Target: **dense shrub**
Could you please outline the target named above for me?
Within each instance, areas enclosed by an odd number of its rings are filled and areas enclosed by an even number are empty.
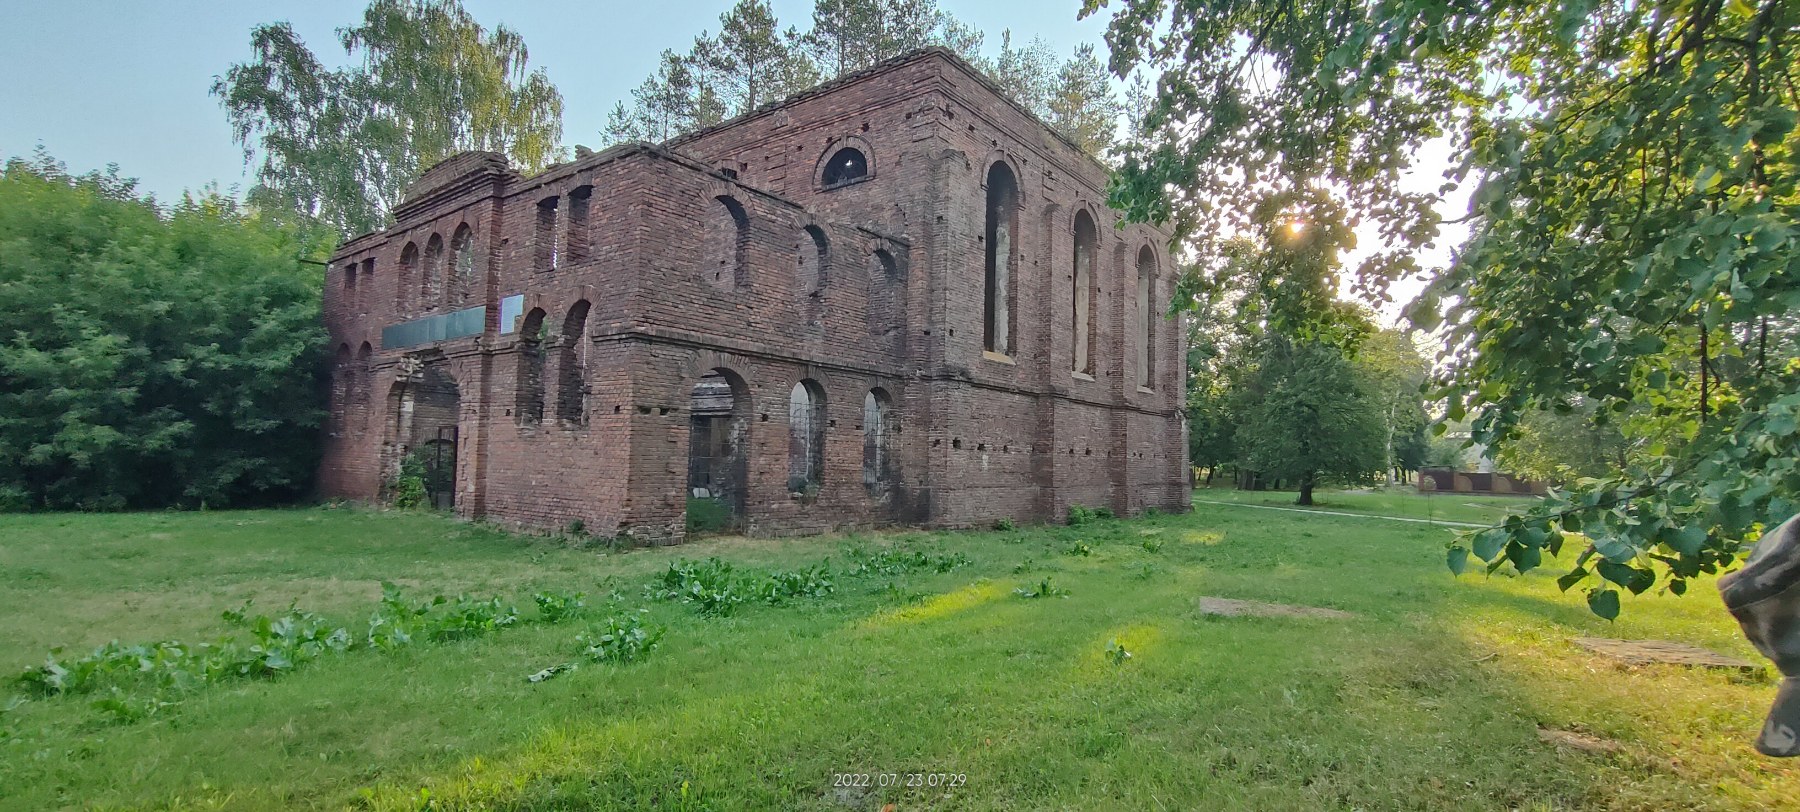
[[[133,182],[112,171],[76,177],[41,152],[31,161],[12,159],[0,171],[0,510],[51,508],[104,509],[266,503],[305,493],[316,465],[326,355],[319,311],[323,269],[300,260],[325,255],[333,238],[321,230],[284,223],[211,192],[165,207],[137,194]]]

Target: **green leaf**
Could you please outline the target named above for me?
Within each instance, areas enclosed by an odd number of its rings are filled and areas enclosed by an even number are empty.
[[[1509,559],[1520,573],[1528,572],[1541,564],[1541,548],[1534,546],[1515,542],[1507,545],[1507,554]]]
[[[1585,579],[1590,574],[1584,567],[1577,567],[1557,579],[1557,584],[1560,590],[1565,592],[1578,583]]]
[[[1597,589],[1589,591],[1588,598],[1588,604],[1591,611],[1596,615],[1608,620],[1615,620],[1620,612],[1620,602],[1618,592],[1612,589]]]
[[[1469,561],[1469,553],[1468,549],[1459,545],[1449,548],[1447,555],[1447,566],[1455,576],[1460,576],[1466,571]]]
[[[1485,561],[1492,562],[1497,558],[1507,542],[1507,537],[1504,531],[1496,529],[1490,529],[1479,532],[1473,539],[1473,552],[1475,556]]]

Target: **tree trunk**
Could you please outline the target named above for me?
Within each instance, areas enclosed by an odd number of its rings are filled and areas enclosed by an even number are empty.
[[[1299,496],[1296,504],[1300,506],[1311,506],[1314,504],[1313,497],[1313,482],[1311,477],[1303,477],[1299,484]]]

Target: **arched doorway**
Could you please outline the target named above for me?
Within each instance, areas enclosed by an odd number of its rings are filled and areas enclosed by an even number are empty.
[[[748,472],[748,432],[750,406],[747,388],[742,378],[730,370],[717,367],[704,375],[690,391],[690,433],[687,506],[687,527],[690,532],[713,532],[738,529],[745,514]]]
[[[411,375],[404,374],[395,384],[388,398],[390,447],[389,478],[393,486],[390,498],[399,500],[406,489],[404,480],[417,477],[423,485],[423,503],[439,509],[454,509],[458,482],[458,455],[460,436],[460,392],[444,361],[421,364]]]

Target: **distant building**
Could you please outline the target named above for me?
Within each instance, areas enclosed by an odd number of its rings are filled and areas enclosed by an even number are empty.
[[[1186,330],[1164,316],[1175,281],[1166,232],[1140,225],[1115,228],[1120,215],[1104,207],[1107,169],[1050,130],[946,50],[918,51],[663,146],[624,144],[524,178],[495,153],[463,153],[428,170],[396,209],[394,227],[345,242],[331,261],[323,314],[338,356],[321,481],[326,496],[377,501],[407,455],[423,456],[458,514],[553,530],[579,520],[588,532],[671,542],[685,537],[685,511],[700,499],[750,533],[783,534],[895,523],[950,527],[1059,518],[1073,505],[1186,510],[1190,496],[1182,415]]]

